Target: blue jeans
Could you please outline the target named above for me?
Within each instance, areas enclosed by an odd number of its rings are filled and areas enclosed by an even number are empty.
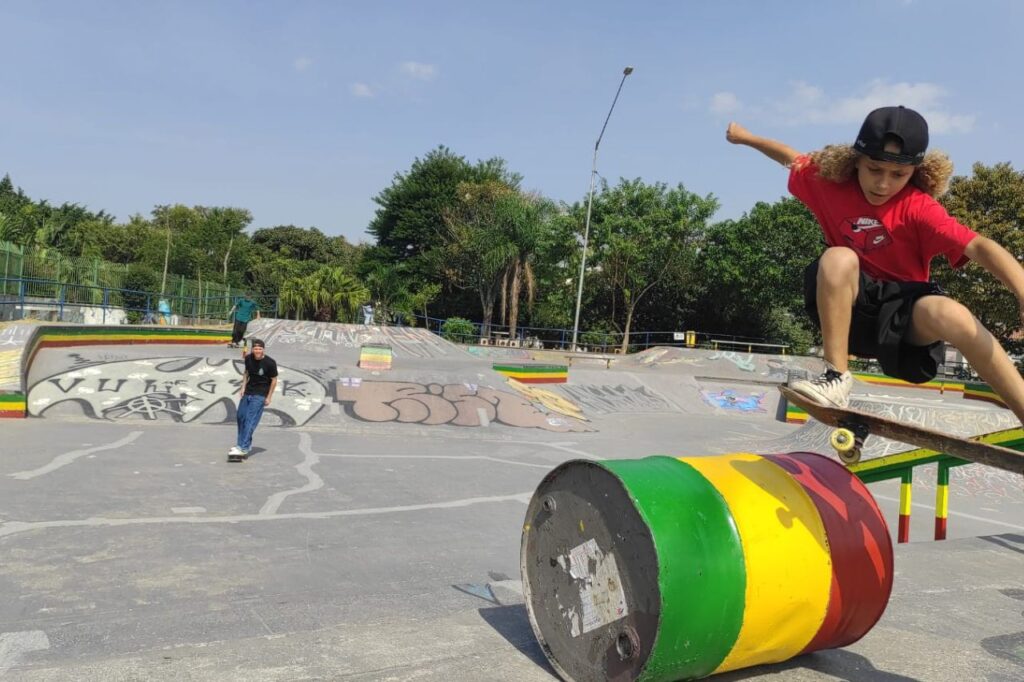
[[[253,394],[245,394],[240,400],[237,411],[237,423],[238,429],[237,446],[247,452],[251,449],[252,438],[263,414],[265,396]]]

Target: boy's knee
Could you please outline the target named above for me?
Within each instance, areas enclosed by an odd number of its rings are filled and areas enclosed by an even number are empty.
[[[817,276],[819,282],[834,283],[849,283],[857,280],[860,272],[859,259],[856,252],[846,247],[830,247],[824,252],[819,261]]]
[[[977,330],[978,323],[971,311],[963,304],[943,296],[928,296],[921,299],[915,304],[914,315],[922,317],[922,321],[935,335],[944,340],[948,341],[972,334]]]

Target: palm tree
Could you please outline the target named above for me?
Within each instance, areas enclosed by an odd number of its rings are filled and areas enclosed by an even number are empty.
[[[300,277],[293,277],[285,280],[279,289],[278,306],[281,314],[287,318],[289,312],[294,312],[294,320],[304,319],[306,309],[312,306],[308,296],[309,284],[306,278]]]
[[[518,323],[520,297],[525,286],[528,308],[532,309],[536,289],[533,264],[549,219],[554,210],[554,205],[540,197],[518,194],[514,194],[500,199],[497,206],[500,219],[500,226],[505,238],[501,257],[503,261],[501,306],[502,318],[505,319],[506,301],[508,302],[508,322],[510,339],[515,337]]]
[[[310,291],[310,298],[313,305],[315,319],[323,321],[354,322],[360,305],[367,300],[369,293],[368,289],[354,277],[348,274],[340,267],[323,266],[307,278]]]
[[[381,322],[386,322],[395,317],[399,313],[407,313],[412,309],[411,295],[405,283],[406,279],[404,267],[400,264],[396,265],[386,264],[377,264],[374,268],[366,277],[366,283],[369,291],[365,300],[372,299],[376,305],[378,317]]]

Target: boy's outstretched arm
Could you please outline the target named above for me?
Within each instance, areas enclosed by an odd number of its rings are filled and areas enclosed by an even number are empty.
[[[1016,297],[1018,301],[1022,322],[1024,322],[1024,270],[1014,256],[998,243],[986,237],[979,235],[972,240],[964,250],[964,254],[977,263],[1003,283]]]
[[[730,122],[726,134],[726,139],[731,143],[749,146],[761,152],[784,166],[789,167],[800,154],[800,152],[781,142],[758,136],[751,133],[745,128],[736,122]]]

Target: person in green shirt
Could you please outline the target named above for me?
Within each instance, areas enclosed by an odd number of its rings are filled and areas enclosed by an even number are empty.
[[[228,347],[237,348],[241,344],[248,324],[251,320],[260,318],[260,313],[259,308],[256,302],[252,300],[251,295],[247,292],[240,298],[236,302],[228,314],[232,316],[233,323],[232,340]]]

